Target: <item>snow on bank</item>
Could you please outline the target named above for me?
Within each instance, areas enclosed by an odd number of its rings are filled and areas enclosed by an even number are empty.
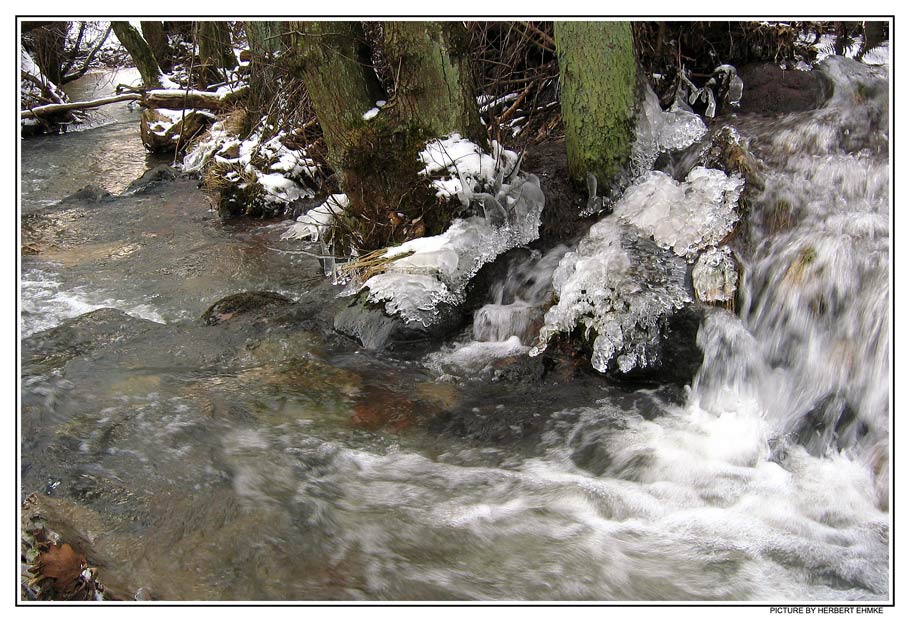
[[[446,138],[430,141],[418,157],[425,167],[421,172],[441,198],[458,198],[465,207],[473,206],[484,214],[454,219],[449,228],[440,235],[414,239],[386,250],[383,257],[389,259],[382,273],[373,276],[363,283],[354,283],[345,293],[366,288],[369,302],[384,304],[387,313],[400,316],[403,320],[429,326],[435,322],[439,303],[460,304],[464,298],[466,285],[482,266],[509,249],[526,244],[537,238],[545,198],[535,175],[517,175],[518,155],[494,143],[491,154],[456,133]],[[349,205],[346,195],[332,196],[322,205],[301,216],[284,234],[283,238],[328,242],[334,217]]]
[[[187,172],[202,172],[210,162],[214,161],[221,164],[234,165],[248,176],[253,176],[263,189],[264,203],[285,204],[300,198],[315,196],[313,190],[306,184],[306,180],[315,180],[319,170],[314,160],[308,156],[305,148],[293,149],[283,143],[289,132],[282,130],[267,140],[263,139],[264,127],[258,127],[248,139],[242,141],[226,129],[224,121],[218,121],[212,126],[206,139],[200,142],[184,156],[183,170]],[[229,173],[226,179],[232,182],[240,182],[239,173]]]
[[[441,198],[459,197],[465,203],[465,189],[469,190],[473,193],[478,191],[477,184],[485,187],[495,183],[497,175],[501,175],[500,180],[511,175],[515,170],[518,160],[517,154],[501,147],[496,141],[492,141],[492,153],[487,153],[475,143],[461,136],[456,132],[448,137],[428,142],[425,148],[419,155],[419,159],[426,166],[420,173],[428,177],[440,177],[433,180],[431,184],[437,191],[437,196]]]

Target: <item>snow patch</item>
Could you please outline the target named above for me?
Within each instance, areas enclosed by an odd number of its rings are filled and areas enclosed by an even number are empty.
[[[281,239],[296,239],[309,240],[315,242],[325,238],[325,232],[329,230],[332,225],[335,216],[341,214],[349,204],[347,196],[343,194],[333,194],[324,203],[297,218],[296,222],[288,228],[286,232],[282,234]]]

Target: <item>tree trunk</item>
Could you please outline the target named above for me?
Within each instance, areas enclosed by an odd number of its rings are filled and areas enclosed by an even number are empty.
[[[199,47],[201,88],[224,81],[224,69],[231,70],[237,65],[237,61],[232,50],[230,33],[227,22],[217,21],[197,22],[196,40]]]
[[[476,121],[470,117],[462,62],[448,53],[441,28],[430,25],[396,28],[391,40],[396,42],[394,73],[398,75],[399,92],[392,98],[384,92],[371,62],[371,52],[359,22],[293,22],[291,40],[294,59],[302,76],[328,146],[328,159],[350,201],[349,211],[341,224],[345,239],[342,245],[368,251],[399,242],[423,229],[429,234],[440,233],[451,221],[451,207],[441,205],[419,173],[422,167],[417,156],[428,140],[457,130],[475,138],[482,138],[476,104],[472,105]],[[390,100],[378,113],[364,115],[378,105],[376,100]]]
[[[172,66],[172,52],[162,21],[140,21],[142,35],[150,46],[160,68],[165,71],[169,71]]]
[[[281,49],[282,43],[281,34],[290,31],[290,22],[249,21],[244,23],[251,56],[250,63],[250,80],[251,90],[248,104],[250,123],[256,123],[265,113],[264,107],[274,98],[278,74],[274,67],[275,53]]]
[[[634,122],[637,67],[630,24],[626,22],[555,22],[554,29],[560,72],[560,97],[562,114],[566,135],[566,147],[570,176],[576,184],[584,183],[588,173],[595,175],[601,188],[609,188],[628,163],[634,138]]]
[[[161,88],[160,78],[161,72],[154,54],[148,43],[136,29],[129,22],[115,21],[110,24],[118,39],[124,46],[139,70],[144,85],[148,88]]]
[[[395,98],[404,115],[417,122],[432,136],[441,136],[456,132],[482,145],[487,145],[486,131],[480,121],[467,49],[467,32],[460,23],[399,21],[383,23],[385,37],[384,50],[390,65],[396,71]]]

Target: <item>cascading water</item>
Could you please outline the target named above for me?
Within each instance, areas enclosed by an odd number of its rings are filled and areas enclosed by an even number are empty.
[[[714,598],[886,599],[888,594],[889,418],[890,340],[888,98],[887,68],[869,67],[845,58],[829,58],[819,69],[833,82],[833,95],[822,109],[775,118],[730,119],[761,161],[766,185],[752,204],[741,262],[744,270],[741,312],[710,309],[697,338],[705,359],[682,406],[653,397],[652,409],[618,407],[614,400],[556,417],[545,435],[546,459],[527,461],[520,470],[527,478],[576,487],[592,498],[591,516],[572,518],[597,533],[606,565],[601,594],[619,598],[697,597]],[[513,304],[484,306],[475,316],[474,339],[502,340],[522,329]],[[724,587],[708,581],[714,571],[723,576]],[[512,497],[495,506],[503,511],[518,501]],[[660,556],[661,569],[641,565]],[[522,281],[520,270],[504,284]]]

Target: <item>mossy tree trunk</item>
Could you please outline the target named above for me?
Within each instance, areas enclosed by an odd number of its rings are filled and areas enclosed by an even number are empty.
[[[200,86],[204,87],[224,81],[224,70],[231,70],[238,64],[232,49],[230,32],[228,22],[220,21],[196,22],[196,41],[199,48],[200,66]]]
[[[161,72],[154,54],[149,44],[139,32],[128,22],[114,21],[110,25],[118,39],[130,55],[140,73],[144,85],[149,88],[161,88],[160,77]]]
[[[163,22],[159,21],[142,21],[140,24],[143,37],[149,45],[157,61],[160,68],[165,71],[169,71],[173,63],[172,52],[164,26]]]
[[[399,88],[394,98],[383,89],[371,63],[371,51],[359,22],[293,22],[290,44],[325,137],[329,159],[351,204],[342,226],[349,237],[344,243],[361,250],[370,250],[443,229],[449,222],[451,210],[442,208],[426,182],[418,177],[422,166],[417,157],[427,140],[455,131],[480,139],[482,127],[472,93],[469,107],[460,61],[450,53],[440,27],[425,25],[394,29],[389,34],[398,47],[393,51],[384,47],[388,59],[394,58]],[[376,104],[377,100],[389,101],[373,118],[363,118]]]
[[[418,120],[426,130],[436,136],[457,132],[485,146],[487,139],[485,129],[480,121],[468,53],[467,31],[458,22],[430,22],[400,21],[383,23],[385,39],[383,49],[391,67],[395,69],[397,77],[394,94],[396,103],[407,117]]]
[[[575,183],[582,184],[589,172],[595,175],[601,188],[606,189],[615,181],[629,161],[634,137],[634,121],[637,85],[637,67],[630,22],[555,22],[554,29],[560,73],[560,96],[562,115],[566,133],[566,148],[570,175]]]

